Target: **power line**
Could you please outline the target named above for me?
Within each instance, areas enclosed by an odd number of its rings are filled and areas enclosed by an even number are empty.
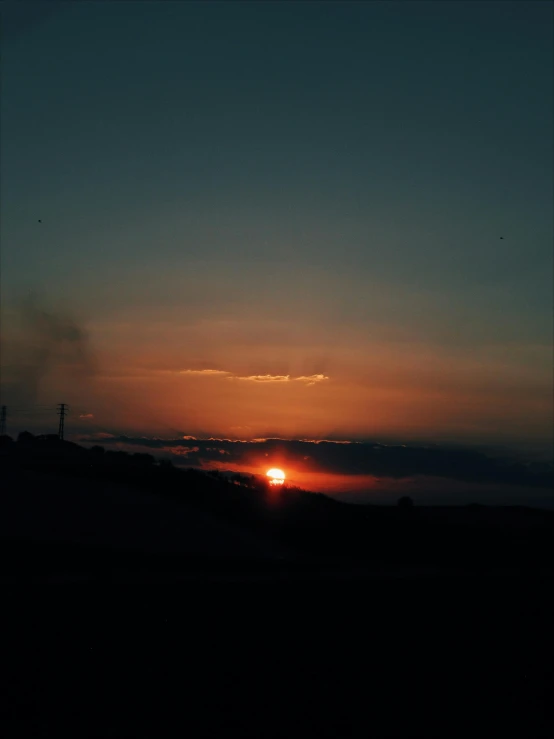
[[[57,409],[57,406],[52,406],[39,408],[22,408],[14,407],[10,406],[10,413],[12,416],[17,415],[42,415],[46,413],[50,414],[53,411]]]
[[[64,440],[64,422],[65,418],[68,408],[67,404],[63,403],[58,404],[59,425],[58,435],[60,440]]]

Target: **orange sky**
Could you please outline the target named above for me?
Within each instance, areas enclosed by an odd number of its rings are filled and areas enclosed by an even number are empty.
[[[168,436],[190,435],[249,439],[258,437],[408,440],[549,444],[552,438],[552,346],[523,339],[475,342],[471,347],[461,342],[439,341],[428,329],[410,333],[410,325],[390,324],[389,332],[376,326],[334,322],[332,332],[324,321],[309,315],[274,319],[258,318],[254,309],[226,319],[182,314],[170,308],[147,312],[130,308],[109,319],[82,317],[90,360],[85,368],[77,366],[82,356],[71,354],[70,346],[53,345],[35,402],[54,405],[62,400],[73,406],[73,430]],[[19,382],[24,373],[9,342],[4,344],[2,383]],[[9,329],[17,322],[4,321]]]
[[[488,344],[468,353],[462,348],[403,338],[372,337],[370,332],[346,330],[331,344],[314,328],[296,325],[290,338],[277,322],[270,326],[255,321],[150,321],[137,316],[128,322],[91,325],[91,340],[97,348],[99,371],[91,388],[91,412],[96,404],[97,419],[120,428],[163,430],[174,429],[195,435],[246,438],[272,435],[290,438],[365,437],[548,440],[551,431],[551,349],[545,346],[510,343]]]

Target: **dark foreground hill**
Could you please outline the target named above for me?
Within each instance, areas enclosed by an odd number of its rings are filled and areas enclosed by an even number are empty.
[[[385,737],[550,736],[554,727],[552,716],[554,629],[551,517],[536,510],[479,508],[449,509],[362,508],[295,491],[269,496],[270,492],[160,465],[145,457],[128,457],[29,439],[2,452],[0,662],[0,730],[5,737],[264,737]]]
[[[554,561],[554,512],[522,508],[492,508],[477,506],[435,508],[360,506],[338,502],[322,495],[289,488],[271,489],[262,481],[238,477],[238,482],[192,470],[181,470],[148,455],[107,452],[97,446],[89,449],[53,438],[23,435],[17,443],[5,441],[0,450],[3,491],[0,501],[0,546],[4,554],[0,572],[5,577],[79,577],[102,576],[163,578],[188,577],[202,573],[284,577],[327,575],[350,577],[364,573],[426,574],[435,573],[551,573]]]

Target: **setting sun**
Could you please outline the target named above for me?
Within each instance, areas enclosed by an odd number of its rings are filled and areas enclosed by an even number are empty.
[[[267,471],[267,477],[270,478],[270,485],[282,485],[285,480],[285,474],[281,469],[273,468]]]

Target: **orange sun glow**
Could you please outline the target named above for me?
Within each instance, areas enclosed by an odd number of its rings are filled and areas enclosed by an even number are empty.
[[[270,478],[270,485],[282,485],[285,480],[285,474],[281,469],[273,468],[267,471],[267,477]]]

